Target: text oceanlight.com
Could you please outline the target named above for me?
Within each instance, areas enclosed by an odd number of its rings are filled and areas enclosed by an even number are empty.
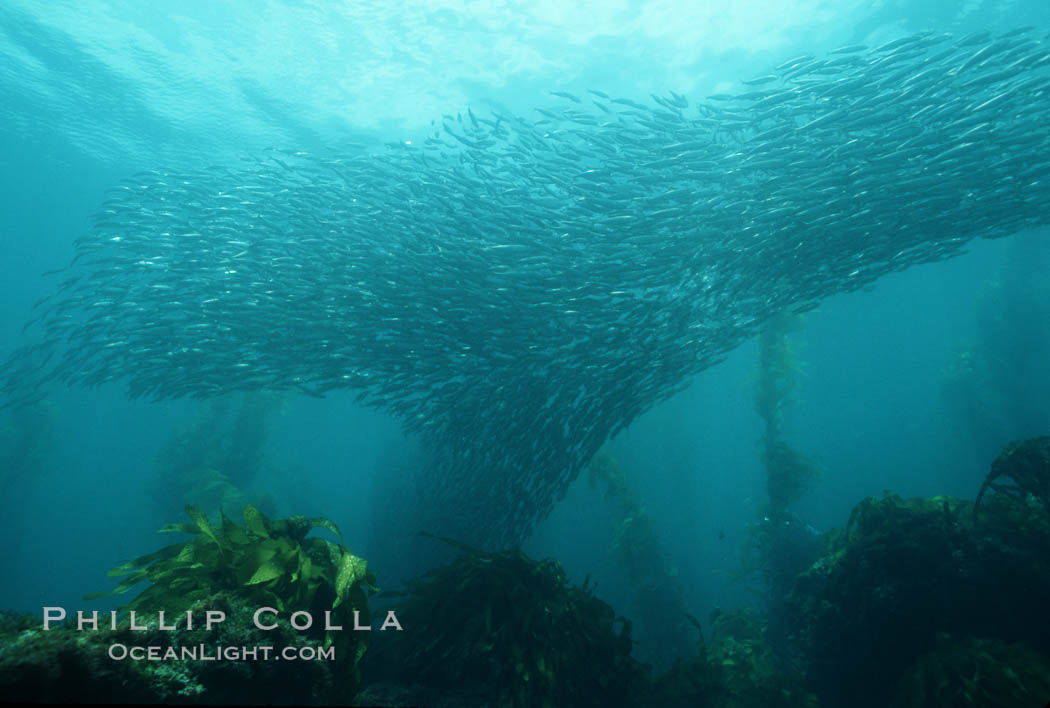
[[[285,647],[277,652],[273,646],[219,646],[213,647],[203,644],[182,647],[140,646],[128,647],[120,643],[109,646],[108,656],[113,660],[156,661],[266,661],[283,660],[290,661],[335,660],[335,646],[323,647],[306,646],[296,647]]]

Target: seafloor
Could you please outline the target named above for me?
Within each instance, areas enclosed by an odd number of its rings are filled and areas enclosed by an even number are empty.
[[[1050,698],[1050,614],[1046,601],[1050,580],[1050,437],[1008,445],[973,501],[952,498],[904,499],[891,493],[857,503],[846,527],[823,533],[815,554],[760,611],[715,612],[709,638],[697,631],[695,646],[666,670],[657,671],[633,657],[631,627],[588,587],[570,586],[557,560],[534,561],[516,549],[491,554],[457,546],[460,556],[410,583],[399,599],[399,620],[413,632],[372,632],[367,652],[358,636],[335,639],[338,660],[325,662],[195,661],[113,661],[106,654],[112,644],[178,647],[200,644],[326,647],[325,633],[296,632],[284,625],[263,633],[249,619],[262,600],[286,611],[329,609],[342,618],[379,607],[385,599],[372,595],[373,579],[341,545],[305,536],[325,520],[296,518],[277,521],[246,513],[244,526],[223,517],[221,529],[196,511],[180,530],[197,531],[194,540],[134,563],[153,584],[128,607],[179,604],[187,609],[221,608],[230,618],[215,631],[148,628],[79,632],[67,623],[44,632],[38,617],[0,615],[0,697],[9,701],[107,703],[495,706],[903,706],[1043,706]]]

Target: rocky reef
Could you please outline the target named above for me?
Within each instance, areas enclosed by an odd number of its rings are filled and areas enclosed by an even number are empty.
[[[895,699],[899,705],[948,705],[936,701],[937,693],[923,688],[926,702],[915,702],[916,675],[928,675],[946,661],[960,661],[966,647],[982,647],[983,657],[966,676],[975,705],[1042,705],[1050,696],[1039,681],[1022,681],[1039,673],[1031,668],[1050,658],[1050,617],[1045,600],[1050,581],[1050,517],[1046,496],[1040,496],[1050,475],[1050,438],[1039,438],[1009,445],[993,465],[978,505],[954,498],[904,499],[894,494],[866,499],[856,506],[845,529],[828,533],[825,554],[797,579],[782,608],[783,634],[775,638],[781,655],[792,658],[826,706],[883,706]],[[1005,695],[1011,692],[1022,697],[1016,702],[981,702],[979,695]],[[1022,665],[993,667],[997,662],[989,657],[1022,657]],[[957,649],[949,650],[945,635],[955,636]],[[997,680],[1013,686],[989,686]]]
[[[165,526],[161,531],[192,534],[190,541],[174,543],[117,567],[109,575],[124,577],[114,591],[87,596],[89,600],[124,593],[147,579],[151,584],[118,612],[88,611],[61,625],[22,616],[6,616],[0,628],[0,697],[35,702],[74,702],[311,703],[348,702],[356,691],[359,679],[357,665],[366,648],[369,631],[356,629],[371,624],[367,598],[377,589],[365,562],[345,548],[339,528],[328,519],[295,517],[273,521],[251,506],[244,506],[244,526],[220,514],[221,524],[214,524],[198,506],[185,509],[192,522]],[[340,543],[306,535],[316,527],[334,533]],[[68,618],[64,608],[52,608],[54,621]]]
[[[642,665],[632,659],[631,623],[621,618],[587,586],[570,586],[560,564],[554,560],[534,561],[517,549],[490,554],[457,544],[463,553],[450,564],[433,570],[410,584],[398,603],[398,616],[412,631],[378,636],[363,666],[365,672],[388,683],[417,685],[415,699],[428,705],[573,706],[634,706],[633,692],[640,684]],[[365,697],[381,695],[390,688],[373,688]]]
[[[126,623],[116,629],[78,629],[72,622],[45,630],[38,619],[23,615],[0,614],[0,695],[6,701],[24,701],[32,703],[229,704],[257,705],[264,704],[328,704],[342,694],[341,663],[315,660],[275,661],[227,659],[222,656],[223,648],[264,647],[287,649],[304,658],[322,649],[323,643],[280,622],[274,630],[260,630],[252,620],[256,607],[236,593],[221,592],[194,602],[189,609],[202,617],[206,611],[223,611],[226,620],[209,628],[202,625],[188,631],[183,623],[177,630],[161,630],[157,621],[147,622],[145,630],[132,630]],[[120,648],[154,648],[161,657],[169,649],[192,648],[213,659],[184,660],[114,659],[124,651]]]
[[[685,616],[697,630],[694,648],[661,673],[634,657],[631,623],[596,596],[590,584],[572,585],[557,560],[532,560],[516,549],[487,553],[444,538],[460,555],[410,582],[402,592],[374,595],[375,580],[361,559],[349,553],[331,521],[298,517],[273,521],[247,506],[243,526],[223,516],[214,525],[199,508],[189,507],[190,523],[166,527],[194,537],[118,567],[122,592],[147,579],[152,584],[122,610],[144,614],[140,628],[125,620],[110,628],[103,612],[97,628],[78,629],[71,620],[46,630],[36,618],[0,614],[0,697],[38,702],[253,703],[533,707],[572,706],[837,708],[1043,705],[1050,696],[1050,617],[1045,600],[1050,578],[1050,437],[1011,443],[999,456],[973,502],[949,497],[906,499],[890,492],[860,501],[844,527],[823,534],[817,560],[791,579],[785,596],[762,612],[752,610],[714,611],[707,641],[694,618]],[[277,646],[307,659],[336,648],[335,660],[265,661],[221,654],[222,648]],[[393,607],[405,632],[328,631],[329,621],[350,628],[370,622],[369,600],[374,607]],[[113,657],[114,648],[135,646],[166,655],[198,648],[213,659],[155,661]],[[224,615],[219,624],[168,627],[154,613],[161,608],[206,617],[209,610]],[[291,613],[310,614],[316,622],[301,630],[289,623]],[[307,536],[316,527],[336,535],[340,543]],[[260,628],[257,608],[272,607]]]

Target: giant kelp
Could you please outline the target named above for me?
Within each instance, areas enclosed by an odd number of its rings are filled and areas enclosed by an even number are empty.
[[[0,614],[0,695],[4,701],[40,704],[243,705],[325,705],[349,703],[354,693],[353,672],[337,653],[336,661],[275,661],[230,659],[218,655],[218,647],[274,647],[274,651],[289,649],[298,652],[318,652],[323,642],[293,629],[286,621],[267,631],[254,626],[253,617],[256,607],[235,591],[220,591],[191,604],[189,608],[199,619],[208,611],[224,612],[226,620],[208,629],[202,621],[190,628],[182,621],[175,630],[160,629],[156,621],[145,623],[145,630],[131,629],[126,619],[114,630],[101,621],[99,630],[79,630],[72,621],[43,630],[38,617]],[[117,644],[127,647],[156,647],[161,657],[167,650],[207,647],[208,660],[113,660],[108,651]]]
[[[213,525],[200,507],[187,506],[186,511],[192,522],[167,525],[160,531],[194,534],[193,540],[169,545],[129,561],[112,570],[109,575],[124,577],[112,592],[89,595],[87,600],[127,592],[145,580],[151,585],[122,608],[153,613],[164,610],[170,618],[219,593],[226,593],[253,607],[271,607],[281,612],[305,611],[318,618],[330,613],[332,625],[343,627],[343,631],[326,631],[324,622],[314,622],[305,635],[335,647],[340,666],[340,689],[352,696],[358,679],[357,664],[367,647],[367,634],[351,628],[370,625],[368,597],[376,591],[375,579],[364,560],[352,554],[343,544],[339,528],[328,519],[297,516],[273,521],[251,506],[243,507],[245,525],[238,525],[221,512],[221,525]],[[335,533],[340,543],[306,535],[316,527]]]
[[[523,538],[608,438],[754,333],[775,313],[804,309],[828,295],[861,287],[888,273],[955,255],[971,238],[1004,236],[1050,222],[1050,136],[1044,126],[1050,103],[1050,43],[1039,32],[1027,27],[995,37],[922,32],[869,50],[850,46],[826,57],[795,57],[755,88],[692,105],[676,92],[644,104],[595,91],[529,119],[506,114],[449,116],[426,138],[320,157],[281,149],[210,169],[155,169],[137,175],[110,193],[92,233],[78,239],[71,271],[33,314],[42,336],[9,359],[1,388],[7,405],[32,401],[50,380],[89,386],[124,380],[131,397],[213,396],[234,390],[283,389],[317,396],[342,388],[395,415],[424,439],[432,454],[416,485],[423,490],[412,516],[424,526],[499,547]]]
[[[611,607],[593,595],[592,587],[570,585],[557,560],[533,561],[518,550],[486,553],[455,543],[463,553],[452,562],[411,581],[398,600],[398,618],[410,631],[377,637],[375,650],[368,656],[367,676],[424,686],[429,693],[428,703],[448,695],[481,696],[480,704],[526,708],[564,706],[631,706],[642,668],[632,659],[630,624],[616,618]],[[474,705],[466,699],[453,705]]]
[[[991,469],[981,486],[974,504],[974,519],[978,519],[978,511],[985,494],[990,491],[1010,497],[1017,505],[1029,510],[1029,516],[1034,519],[1047,519],[1050,512],[1050,435],[1009,443],[993,462]]]
[[[883,498],[868,498],[856,506],[846,528],[826,534],[826,553],[795,581],[778,611],[787,631],[779,650],[799,659],[811,685],[827,706],[884,706],[893,698],[895,687],[911,671],[932,676],[933,667],[912,666],[921,655],[937,651],[940,632],[1025,644],[1030,649],[1050,656],[1050,620],[1042,595],[1030,590],[1050,585],[1050,541],[1045,510],[1032,509],[1023,498],[1007,494],[990,494],[982,504],[980,523],[974,524],[973,503],[952,498],[905,499],[887,492]],[[914,694],[914,685],[902,688],[902,701]]]
[[[279,412],[283,395],[265,390],[214,397],[201,403],[191,419],[175,426],[170,436],[163,444],[157,455],[156,472],[151,488],[155,501],[164,517],[191,502],[200,505],[207,514],[217,514],[221,508],[239,508],[247,504],[272,512],[273,500],[256,489],[259,477],[270,467],[265,455],[273,416]]]
[[[1045,276],[1050,270],[1050,245],[1042,232],[1031,232],[1011,240],[1003,263],[993,276],[979,285],[976,295],[973,338],[959,342],[940,373],[940,386],[946,414],[963,429],[973,448],[973,459],[984,461],[993,455],[1005,439],[1045,431],[1050,423],[1050,379],[1044,376],[1050,353],[1050,280]]]
[[[0,420],[0,489],[4,490],[0,498],[0,538],[4,539],[5,554],[1,554],[7,582],[13,587],[24,583],[23,574],[33,572],[25,563],[12,561],[20,553],[25,531],[24,523],[35,513],[24,502],[32,485],[47,477],[54,452],[56,407],[48,398],[25,407],[9,411]]]
[[[690,646],[692,630],[684,598],[684,589],[677,570],[668,559],[653,519],[642,499],[629,484],[625,470],[609,452],[603,450],[598,453],[588,466],[588,479],[592,488],[604,487],[603,496],[615,506],[610,552],[627,582],[634,590],[634,600],[631,613],[641,645],[638,657],[661,668],[687,653]]]
[[[698,652],[693,656],[681,659],[667,672],[655,677],[651,690],[640,704],[646,708],[693,708],[700,706],[715,708],[749,708],[755,706],[766,708],[815,708],[819,705],[815,696],[806,689],[801,675],[784,671],[775,656],[767,636],[766,620],[750,610],[716,611],[712,612],[711,622],[713,629],[710,641],[705,644],[701,638]]]
[[[764,432],[760,442],[762,460],[766,470],[767,505],[765,513],[782,515],[819,476],[819,469],[785,440],[785,412],[793,401],[801,369],[790,335],[803,327],[803,317],[790,313],[779,313],[768,321],[759,338],[759,362],[755,376],[754,393],[755,410],[764,422]]]
[[[769,319],[759,338],[759,359],[754,378],[754,406],[765,427],[759,445],[766,478],[766,499],[758,513],[758,521],[749,526],[742,576],[753,570],[760,573],[766,584],[767,595],[771,603],[780,602],[794,576],[812,562],[819,550],[814,531],[792,511],[791,507],[820,476],[820,468],[791,444],[786,430],[787,412],[794,399],[802,368],[791,335],[802,329],[804,323],[801,315],[783,312]]]
[[[1021,645],[990,639],[940,634],[933,650],[919,657],[908,669],[898,684],[897,692],[889,708],[940,708],[944,706],[980,706],[984,708],[1019,708],[1042,705],[1050,694],[1050,658]]]

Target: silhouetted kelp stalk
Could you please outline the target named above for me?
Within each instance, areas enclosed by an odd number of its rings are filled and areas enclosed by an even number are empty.
[[[751,540],[772,598],[780,596],[811,551],[815,551],[812,530],[789,509],[820,475],[819,469],[785,440],[784,414],[794,397],[800,368],[790,336],[802,328],[804,319],[801,315],[784,312],[770,319],[759,338],[759,361],[756,373],[754,394],[755,410],[764,422],[764,433],[759,442],[762,462],[765,468],[767,500],[760,512],[760,521],[751,528]]]
[[[946,415],[964,429],[960,437],[972,445],[975,473],[985,465],[1006,441],[1050,429],[1050,387],[1044,374],[1050,357],[1050,250],[1044,232],[1016,236],[1010,243],[1005,261],[997,273],[979,286],[976,293],[974,338],[958,346],[939,373],[939,387]]]
[[[610,551],[627,581],[634,589],[633,615],[638,624],[638,635],[643,648],[641,658],[661,667],[690,654],[696,643],[694,627],[700,628],[687,612],[682,584],[677,570],[670,562],[643,499],[629,484],[625,470],[607,450],[601,450],[588,464],[588,480],[592,490],[604,485],[603,497],[614,504],[616,511]]]
[[[7,411],[7,422],[0,426],[0,485],[8,493],[7,502],[12,500],[10,493],[21,479],[39,476],[40,469],[53,447],[54,439],[55,405],[48,399],[43,399],[23,408]]]
[[[268,513],[276,513],[274,497],[255,488],[256,480],[271,464],[266,455],[273,419],[281,410],[286,394],[272,391],[253,391],[216,397],[200,403],[191,421],[177,425],[157,455],[157,470],[152,487],[153,496],[161,510],[163,516],[168,516],[188,503],[198,504],[210,515],[216,514],[223,508],[239,508],[249,503]]]
[[[43,399],[25,407],[8,411],[0,428],[0,489],[4,490],[0,498],[0,534],[9,558],[16,558],[22,550],[22,544],[37,513],[25,501],[32,485],[37,485],[47,479],[55,447],[55,429],[56,407],[50,399]],[[23,563],[5,563],[5,582],[12,587],[20,587],[23,573],[33,572]]]

